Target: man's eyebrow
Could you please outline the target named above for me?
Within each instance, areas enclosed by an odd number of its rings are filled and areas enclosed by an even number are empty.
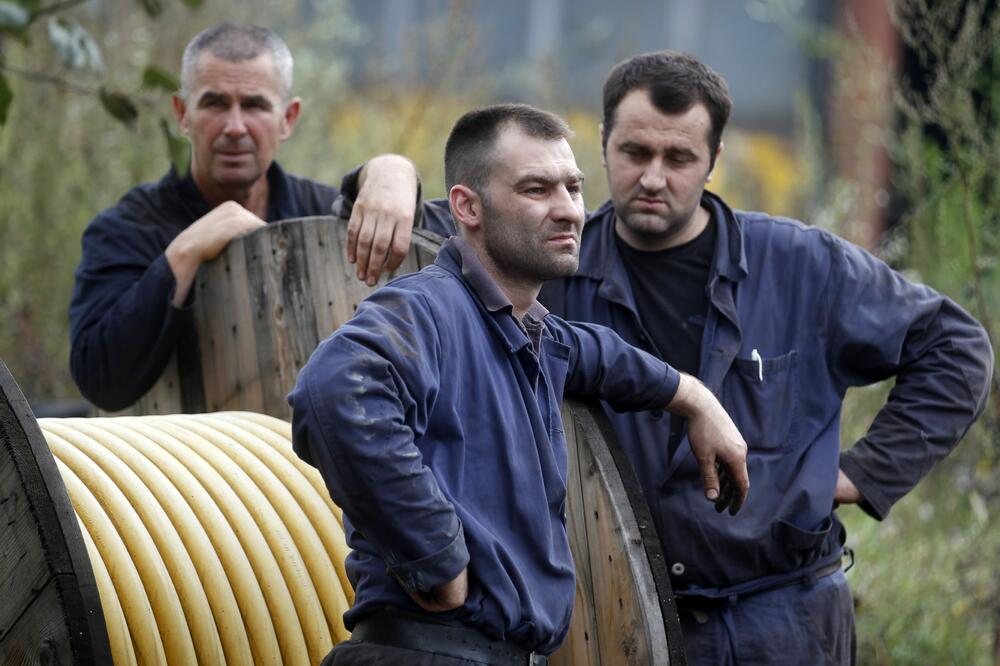
[[[227,101],[230,97],[226,94],[213,91],[205,91],[198,99],[198,104],[202,104],[208,102]]]
[[[550,186],[558,184],[562,182],[571,182],[582,183],[585,177],[582,171],[577,170],[564,176],[545,172],[530,172],[521,177],[515,182],[515,186],[522,186],[529,183],[537,183]]]
[[[263,95],[248,95],[250,96],[240,97],[240,104],[253,104],[259,106],[270,108],[272,107],[272,103],[270,99]]]
[[[667,151],[669,155],[680,156],[691,156],[696,157],[697,155],[696,151],[686,147],[672,147]]]

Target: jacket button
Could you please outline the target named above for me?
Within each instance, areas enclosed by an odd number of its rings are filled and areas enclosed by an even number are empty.
[[[683,575],[686,569],[684,564],[680,562],[675,562],[671,567],[671,573],[677,576]]]

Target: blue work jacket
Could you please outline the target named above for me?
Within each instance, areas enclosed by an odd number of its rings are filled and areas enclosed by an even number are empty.
[[[912,283],[874,256],[828,232],[792,220],[730,209],[719,197],[706,191],[702,201],[717,229],[716,249],[706,290],[710,303],[702,340],[699,377],[719,399],[747,441],[751,489],[747,503],[736,518],[720,515],[705,501],[696,460],[685,437],[672,455],[667,450],[671,416],[665,412],[629,414],[605,409],[642,485],[667,557],[675,592],[714,597],[751,593],[801,577],[840,559],[845,535],[832,505],[839,466],[863,494],[862,508],[878,520],[955,446],[986,405],[993,360],[988,337],[980,324],[954,302],[925,286]],[[630,343],[657,355],[647,330],[658,322],[641,321],[614,235],[615,212],[609,202],[589,215],[582,234],[580,268],[574,276],[546,283],[538,299],[554,313],[572,321],[596,322],[610,327]],[[840,447],[840,410],[847,387],[870,384],[896,376],[895,387],[865,436],[842,454]],[[423,204],[424,226],[445,235],[454,226],[445,202],[433,201]]]
[[[546,315],[537,353],[509,305],[501,306],[472,287],[465,274],[476,260],[473,250],[455,238],[443,247],[434,265],[392,281],[363,302],[352,319],[319,346],[302,371],[289,400],[293,410],[293,443],[297,454],[320,470],[334,500],[343,508],[349,545],[348,573],[356,589],[356,604],[344,617],[349,629],[362,617],[388,606],[421,613],[406,591],[424,591],[451,580],[468,566],[469,594],[466,604],[442,617],[463,622],[495,638],[514,641],[525,648],[548,654],[561,644],[568,630],[575,598],[575,577],[566,528],[567,455],[560,408],[564,393],[607,398],[619,409],[662,409],[674,396],[680,375],[661,360],[626,344],[610,329],[590,324],[573,325]]]

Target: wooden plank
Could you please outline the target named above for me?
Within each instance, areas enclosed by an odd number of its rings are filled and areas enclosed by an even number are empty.
[[[284,398],[293,386],[300,370],[318,344],[315,303],[318,298],[312,291],[314,284],[323,282],[309,273],[304,225],[315,225],[315,221],[283,222],[277,225],[268,234],[272,248],[272,261],[262,273],[265,300],[268,304],[270,318],[259,319],[257,331],[261,343],[257,349],[260,355],[264,409],[267,413],[286,419],[290,419],[290,410]]]
[[[577,430],[573,425],[575,421],[573,411],[580,408],[571,401],[565,401],[562,407],[562,419],[565,429],[568,462],[567,471],[567,528],[576,571],[576,595],[571,626],[564,645],[550,659],[551,666],[599,666],[598,633],[594,611],[594,592],[586,524],[587,516],[581,480],[580,458],[587,443],[579,440]]]
[[[0,641],[5,636],[20,615],[28,608],[37,593],[53,575],[50,566],[65,571],[69,569],[68,560],[50,562],[43,556],[45,551],[25,484],[38,485],[38,479],[25,480],[21,478],[21,468],[15,463],[13,446],[24,447],[23,441],[15,443],[18,436],[11,426],[17,427],[4,418],[0,423],[0,438],[3,442],[3,449],[0,453],[0,599],[5,600],[0,606]]]
[[[303,220],[303,235],[306,253],[306,263],[309,274],[312,278],[313,298],[315,309],[316,340],[322,340],[329,336],[338,326],[349,318],[353,312],[345,303],[340,294],[340,286],[343,281],[338,277],[346,274],[345,266],[346,256],[342,251],[338,234],[337,223],[328,217],[317,221]]]
[[[601,405],[595,401],[582,404],[590,416],[591,429],[596,428],[603,443],[612,459],[637,528],[646,554],[646,563],[656,593],[669,651],[669,664],[684,666],[686,662],[683,635],[668,570],[667,559],[641,485],[630,461]]]
[[[198,292],[194,305],[194,317],[199,343],[205,402],[207,409],[211,411],[238,409],[260,411],[264,402],[260,383],[261,375],[257,362],[258,341],[255,334],[254,315],[262,316],[253,299],[257,295],[251,288],[251,276],[258,274],[255,269],[248,269],[248,263],[271,261],[269,257],[260,258],[253,253],[256,246],[242,242],[250,236],[232,241],[219,258],[202,266],[197,277]]]
[[[5,365],[0,360],[0,500],[5,521],[0,548],[0,595],[0,664],[17,663],[25,655],[40,659],[48,655],[57,659],[46,663],[111,664],[111,655],[99,597],[86,548],[71,504],[48,447],[27,403]]]
[[[356,279],[354,266],[346,261],[346,222],[328,217],[312,217],[273,223],[249,235],[233,240],[219,258],[203,266],[198,276],[194,318],[199,332],[200,360],[205,405],[208,410],[240,409],[266,413],[287,420],[290,416],[285,396],[293,387],[299,371],[321,340],[352,316],[358,304],[374,290]],[[416,231],[409,255],[394,275],[383,275],[375,289],[398,274],[418,270],[422,262],[429,262],[439,248],[439,236]]]
[[[110,658],[106,661],[98,661],[75,646],[62,609],[64,593],[74,594],[79,583],[77,576],[70,574],[63,574],[53,578],[40,590],[27,610],[9,630],[0,644],[0,661],[6,666],[30,666],[69,665],[86,663],[111,664]],[[96,612],[102,613],[99,607]]]
[[[633,507],[627,494],[619,471],[595,419],[601,413],[582,408],[573,412],[573,424],[578,440],[588,445],[580,448],[580,468],[586,519],[587,538],[594,594],[593,606],[598,632],[599,663],[632,664],[667,664],[672,662],[656,584],[651,571],[634,511],[645,507]]]

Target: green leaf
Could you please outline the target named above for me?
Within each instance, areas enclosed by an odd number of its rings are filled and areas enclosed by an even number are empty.
[[[158,88],[172,93],[180,90],[180,82],[174,75],[162,69],[153,66],[149,66],[143,71],[142,80],[143,88],[150,89],[154,89]]]
[[[4,0],[0,0],[0,31],[11,34],[19,34],[24,32],[30,22],[30,13],[24,8],[18,4]]]
[[[203,4],[203,0],[182,0],[183,3],[192,9],[198,9]]]
[[[105,110],[113,117],[121,122],[131,130],[135,130],[138,117],[138,110],[135,104],[126,95],[112,91],[102,87],[99,91],[99,95],[100,101]]]
[[[186,176],[188,172],[190,163],[190,145],[188,141],[176,131],[172,124],[166,118],[160,118],[160,126],[166,141],[169,156],[175,172],[181,177]]]
[[[148,16],[152,18],[158,17],[161,13],[163,8],[160,0],[139,0],[139,3]]]
[[[0,126],[6,123],[9,108],[13,99],[13,92],[7,83],[6,78],[0,75]]]
[[[52,18],[48,24],[48,31],[49,39],[63,63],[68,68],[78,70],[88,68],[97,73],[101,73],[105,70],[102,55],[96,40],[80,25],[63,18]]]

